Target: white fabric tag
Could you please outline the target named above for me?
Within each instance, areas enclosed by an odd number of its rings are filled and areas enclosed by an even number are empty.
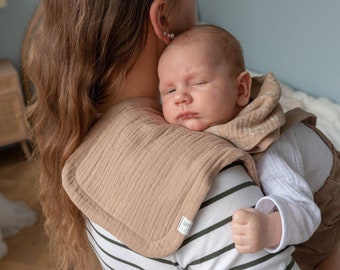
[[[188,219],[184,216],[183,215],[177,228],[177,229],[180,233],[184,235],[188,235],[193,223],[193,222]]]

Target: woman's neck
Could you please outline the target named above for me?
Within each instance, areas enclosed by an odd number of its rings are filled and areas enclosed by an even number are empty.
[[[160,55],[165,48],[165,44],[159,40],[153,31],[153,29],[150,25],[147,40],[145,46],[140,55],[126,77],[125,85],[115,102],[117,102],[131,98],[138,97],[148,97],[157,100],[159,100],[158,82],[159,83],[157,71],[158,62]]]

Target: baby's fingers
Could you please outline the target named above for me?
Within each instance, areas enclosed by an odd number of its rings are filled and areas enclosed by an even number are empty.
[[[253,210],[257,211],[256,210],[251,208],[246,208],[242,209],[239,209],[235,211],[232,218],[233,222],[240,224],[244,224],[248,223],[249,219],[253,214]]]
[[[238,234],[233,234],[233,239],[235,246],[236,250],[241,253],[253,253],[259,250],[260,249],[258,245],[258,243],[254,242],[251,236]]]
[[[231,227],[233,235],[242,235],[248,230],[246,230],[248,219],[248,215],[245,209],[239,209],[235,211],[232,217]]]

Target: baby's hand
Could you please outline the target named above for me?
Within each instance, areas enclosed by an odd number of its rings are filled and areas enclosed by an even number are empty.
[[[265,248],[271,248],[279,245],[281,238],[281,233],[282,229],[281,220],[280,216],[278,212],[274,212],[269,214],[264,214],[255,209],[251,208],[245,209],[240,209],[235,212],[232,219],[232,226],[233,240],[235,244],[236,249],[241,253],[252,253],[261,250]]]

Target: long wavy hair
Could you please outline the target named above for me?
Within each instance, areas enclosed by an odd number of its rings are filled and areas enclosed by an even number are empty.
[[[61,174],[64,163],[82,141],[92,124],[103,111],[104,105],[118,95],[127,73],[145,45],[149,11],[153,0],[42,0],[28,27],[22,47],[22,61],[23,81],[28,98],[27,115],[32,131],[33,158],[39,163],[39,175],[40,201],[45,219],[45,229],[60,269],[91,269],[87,260],[90,250],[85,231],[85,223],[82,214],[69,198],[62,187]]]

